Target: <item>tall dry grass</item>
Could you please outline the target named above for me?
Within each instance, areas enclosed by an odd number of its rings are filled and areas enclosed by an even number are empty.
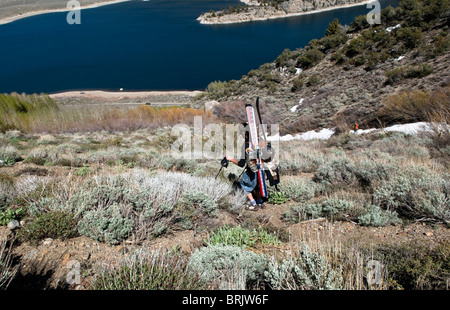
[[[155,128],[174,125],[180,123],[191,125],[195,116],[202,116],[204,124],[210,122],[215,118],[211,111],[198,110],[188,107],[161,107],[139,106],[131,108],[123,107],[92,106],[78,107],[63,107],[45,95],[24,95],[13,94],[9,95],[0,95],[0,131],[19,130],[23,132],[38,133],[89,132],[104,130],[109,131],[132,131],[144,128]]]
[[[323,257],[328,267],[334,270],[341,270],[340,274],[342,277],[341,289],[346,290],[380,290],[387,289],[389,284],[388,276],[388,272],[385,264],[374,257],[374,250],[364,249],[359,245],[345,241],[345,236],[335,229],[333,222],[325,221],[320,221],[302,225],[308,225],[307,227],[296,231],[292,236],[300,244],[306,245],[312,253],[316,253]],[[374,270],[372,264],[376,260],[378,269]],[[298,250],[295,246],[291,250],[294,255]],[[379,271],[378,278],[373,279],[374,273]]]
[[[12,253],[14,240],[1,239],[0,242],[0,290],[7,289],[9,285],[17,273],[18,271],[18,265],[13,265],[13,258]]]
[[[387,97],[382,108],[378,111],[377,116],[380,121],[385,124],[404,123],[409,123],[423,121],[443,123],[449,123],[450,119],[450,85],[431,92],[420,90],[404,91]]]

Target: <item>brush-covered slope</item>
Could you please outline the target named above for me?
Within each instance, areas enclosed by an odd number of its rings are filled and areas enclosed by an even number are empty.
[[[249,72],[240,79],[226,82],[217,81],[210,83],[201,101],[215,100],[219,102],[215,107],[215,112],[226,121],[234,122],[244,120],[245,116],[235,111],[245,99],[253,103],[257,95],[264,99],[264,120],[269,123],[280,123],[282,133],[296,132],[328,126],[345,126],[357,121],[363,126],[387,124],[403,119],[390,119],[381,108],[393,100],[393,96],[403,96],[410,102],[404,105],[417,105],[416,100],[429,101],[433,98],[439,97],[437,105],[445,111],[431,111],[418,119],[425,120],[426,116],[439,114],[446,120],[449,105],[448,96],[450,45],[448,29],[450,6],[448,0],[404,0],[395,8],[390,6],[382,10],[381,24],[372,26],[367,23],[366,16],[359,16],[347,27],[340,25],[338,20],[331,21],[323,38],[311,40],[307,46],[292,51],[287,49],[275,60]],[[422,105],[427,108],[426,102]]]

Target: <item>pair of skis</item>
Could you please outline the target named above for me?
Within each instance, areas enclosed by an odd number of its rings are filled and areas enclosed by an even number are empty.
[[[263,127],[259,107],[259,96],[256,101],[256,106],[261,127],[262,139],[258,134],[258,128],[256,124],[255,110],[251,104],[246,104],[246,110],[249,128],[250,133],[251,147],[256,153],[257,175],[260,192],[261,196],[264,198],[268,196],[265,180],[264,166],[264,162],[262,156],[262,151],[265,146],[263,143],[267,143],[267,139]]]

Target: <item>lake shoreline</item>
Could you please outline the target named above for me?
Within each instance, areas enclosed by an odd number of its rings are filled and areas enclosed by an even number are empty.
[[[92,90],[83,91],[71,91],[52,93],[47,95],[52,99],[63,104],[87,104],[126,104],[130,105],[143,104],[172,105],[177,105],[188,104],[197,96],[205,92],[197,90],[193,91],[183,90],[161,91],[114,91]]]
[[[0,19],[0,25],[8,24],[9,23],[22,19],[38,15],[52,13],[63,12],[67,12],[71,10],[67,8],[60,8],[58,9],[40,9],[32,11],[31,11],[21,14],[3,18]],[[114,4],[131,1],[129,0],[108,0],[102,2],[84,5],[81,2],[81,10],[95,8],[107,5],[109,5]]]
[[[215,25],[234,24],[245,23],[257,21],[264,21],[292,17],[314,14],[328,11],[347,8],[358,6],[366,5],[370,3],[374,2],[374,0],[368,0],[357,3],[347,4],[343,5],[333,6],[321,9],[309,11],[300,12],[296,13],[286,13],[282,15],[267,16],[261,17],[254,17],[250,19],[240,20],[234,20],[215,22],[208,21],[204,15],[209,13],[204,13],[196,19],[200,24],[207,25]],[[248,4],[249,0],[241,0],[241,2]],[[234,14],[230,14],[231,17]]]

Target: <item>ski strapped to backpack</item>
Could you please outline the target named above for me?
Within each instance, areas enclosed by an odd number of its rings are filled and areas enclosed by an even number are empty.
[[[256,124],[255,113],[252,104],[246,104],[246,110],[249,128],[250,133],[250,137],[251,147],[256,153],[256,161],[258,182],[261,196],[264,198],[268,196],[267,191],[265,180],[264,168],[264,164],[262,159],[261,148],[259,143],[258,134],[258,129]]]
[[[264,141],[263,146],[261,149],[261,153],[263,162],[265,162],[264,168],[265,168],[266,175],[269,181],[270,186],[275,186],[276,190],[279,191],[277,186],[280,182],[280,178],[278,165],[273,162],[274,154],[275,150],[272,147],[271,143],[266,140],[268,140],[265,132],[264,127],[261,116],[260,109],[260,101],[258,96],[256,102],[256,108],[258,116],[261,129],[260,133],[262,134],[260,138],[260,145],[262,141]]]

